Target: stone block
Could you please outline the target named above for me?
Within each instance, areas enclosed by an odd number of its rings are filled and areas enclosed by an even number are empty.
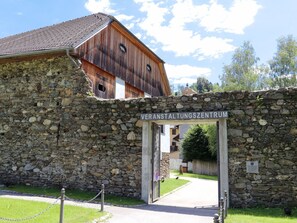
[[[242,136],[243,132],[242,130],[238,129],[228,129],[228,135],[235,137]]]
[[[134,132],[132,131],[133,132],[129,132],[129,134],[127,136],[127,140],[132,141],[130,140],[135,140],[136,138],[136,136]]]
[[[86,132],[89,130],[89,127],[85,125],[81,125],[81,131]]]
[[[43,121],[43,125],[49,126],[50,125],[52,121],[47,119],[46,119]]]
[[[234,186],[235,188],[240,189],[246,188],[246,184],[244,183],[236,183]]]
[[[65,106],[63,107],[68,106],[72,103],[72,99],[70,98],[63,98],[62,100],[62,104],[61,102],[62,106]]]
[[[267,121],[263,119],[261,119],[258,121],[261,126],[263,126],[267,125]]]

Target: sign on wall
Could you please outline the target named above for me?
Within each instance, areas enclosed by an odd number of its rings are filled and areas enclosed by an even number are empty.
[[[228,118],[228,112],[226,111],[211,111],[207,112],[186,112],[166,113],[155,113],[141,114],[141,120],[181,120],[200,119],[217,119]]]
[[[247,161],[246,164],[246,172],[249,173],[259,173],[259,168],[258,161]]]

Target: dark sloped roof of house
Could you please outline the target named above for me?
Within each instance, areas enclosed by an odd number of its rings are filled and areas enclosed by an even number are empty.
[[[186,88],[182,90],[182,95],[186,95],[191,96],[189,95],[197,94],[197,92],[196,91],[192,89],[187,86]]]
[[[68,21],[34,30],[7,37],[0,39],[0,56],[19,55],[26,54],[39,51],[47,51],[76,48],[76,47],[97,33],[103,28],[115,19],[111,16],[100,13],[95,14]]]

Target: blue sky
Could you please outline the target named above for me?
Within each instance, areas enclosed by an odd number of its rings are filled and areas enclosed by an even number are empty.
[[[114,16],[160,57],[166,62],[166,70],[171,84],[191,84],[200,76],[205,77],[213,83],[220,82],[219,75],[221,75],[224,64],[230,64],[233,51],[245,41],[250,41],[255,49],[257,56],[261,59],[260,63],[265,63],[272,58],[276,50],[277,45],[276,41],[279,37],[291,34],[297,38],[297,0],[291,0],[170,0],[41,0],[9,0],[1,2],[0,38],[7,36],[76,18],[98,12],[106,13]]]

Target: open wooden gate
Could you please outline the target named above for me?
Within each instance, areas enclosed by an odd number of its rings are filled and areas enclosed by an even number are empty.
[[[161,179],[160,172],[160,127],[155,123],[153,123],[152,126],[152,150],[152,175],[153,173],[152,180],[152,202],[156,201],[160,196],[160,177]]]

